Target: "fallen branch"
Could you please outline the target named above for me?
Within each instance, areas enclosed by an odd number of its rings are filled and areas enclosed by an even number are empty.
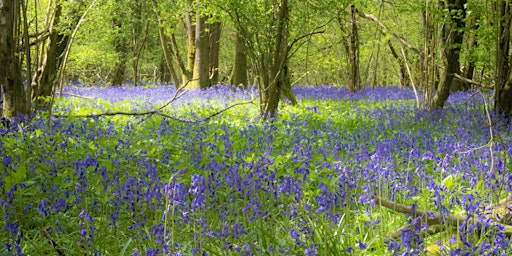
[[[128,112],[122,111],[110,112],[108,111],[103,113],[95,114],[73,115],[53,115],[53,117],[58,118],[66,118],[70,117],[81,118],[94,118],[106,116],[114,116],[118,115],[131,116],[138,116],[157,115],[174,120],[179,122],[186,123],[197,123],[206,122],[218,115],[234,107],[242,105],[253,104],[256,99],[253,99],[250,101],[238,103],[233,104],[204,118],[197,120],[190,120],[182,119],[160,112],[161,109],[165,107],[167,103],[163,106],[158,108],[154,110],[142,112]]]
[[[462,223],[468,220],[471,220],[477,223],[484,224],[475,216],[469,216],[471,217],[451,214],[444,214],[434,211],[420,210],[382,198],[378,196],[375,196],[375,204],[376,204],[400,213],[409,214],[414,217],[420,217],[423,222],[429,225],[438,225],[442,224],[457,227]],[[512,202],[512,198],[508,197],[508,198],[501,200],[499,204],[487,206],[484,210],[485,215],[487,218],[491,218],[495,220],[495,222],[488,223],[492,226],[496,226],[499,225],[503,227],[507,230],[512,230],[512,226],[509,219],[505,216],[510,215],[510,211],[507,207],[508,203]]]
[[[63,249],[55,242],[48,232],[49,227],[45,227],[45,228],[41,230],[41,233],[48,241],[56,251],[58,255],[63,256],[67,256],[67,255]]]
[[[414,209],[412,207],[401,204],[376,196],[375,199],[375,204],[380,205],[384,207],[400,213],[409,214],[414,217],[421,217],[422,221],[430,225],[436,225],[444,223],[453,226],[457,226],[466,220],[466,217],[457,215],[443,214],[439,212]]]

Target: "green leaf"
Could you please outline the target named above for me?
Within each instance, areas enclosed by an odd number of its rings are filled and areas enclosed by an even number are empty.
[[[442,182],[444,186],[445,185],[448,189],[451,189],[454,184],[454,177],[451,175],[447,176]]]
[[[132,241],[132,238],[130,238],[124,245],[119,255],[122,256],[124,255],[128,247]]]
[[[15,171],[10,173],[10,174],[5,180],[5,185],[4,183],[5,189],[6,191],[10,191],[10,190],[15,184],[20,183],[24,181],[26,176],[27,167],[24,162],[25,161],[21,161],[20,165]]]

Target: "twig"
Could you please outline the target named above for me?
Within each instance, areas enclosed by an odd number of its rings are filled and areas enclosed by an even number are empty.
[[[49,227],[45,227],[45,228],[41,230],[41,234],[46,238],[60,256],[67,256],[67,255],[63,249],[54,241],[48,232]]]

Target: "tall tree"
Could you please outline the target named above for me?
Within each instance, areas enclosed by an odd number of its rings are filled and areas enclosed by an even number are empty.
[[[20,34],[18,21],[20,17],[20,6],[18,5],[19,1],[13,0],[0,0],[0,64],[0,84],[3,88],[4,93],[3,112],[3,116],[7,118],[16,117],[21,114],[28,114],[29,110],[27,102],[26,91],[21,75],[21,62],[16,55],[17,50],[17,46],[19,42],[17,38]]]

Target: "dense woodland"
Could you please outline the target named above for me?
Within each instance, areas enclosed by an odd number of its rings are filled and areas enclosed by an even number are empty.
[[[450,91],[474,88],[494,88],[494,106],[498,111],[510,113],[512,93],[509,85],[510,75],[510,29],[512,16],[511,5],[508,0],[382,1],[295,1],[291,0],[229,1],[185,0],[181,1],[103,0],[32,1],[7,0],[0,2],[0,19],[1,85],[3,89],[3,115],[9,117],[30,113],[43,106],[68,83],[120,85],[160,82],[173,82],[177,87],[206,88],[218,83],[240,85],[256,85],[259,89],[261,114],[273,118],[280,99],[286,98],[296,104],[290,85],[312,85],[327,84],[344,85],[354,92],[368,85],[394,85],[413,86],[417,94],[417,106],[428,108],[442,108]]]
[[[512,255],[512,124],[512,57],[511,46],[512,0],[346,0],[0,0],[0,84],[1,88],[0,169],[0,255],[460,255]]]

